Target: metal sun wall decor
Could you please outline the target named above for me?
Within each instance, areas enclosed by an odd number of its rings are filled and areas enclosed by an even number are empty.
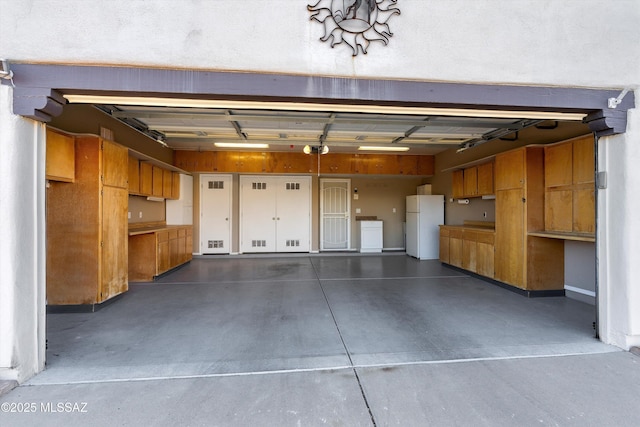
[[[324,36],[319,39],[324,42],[331,40],[330,44],[332,48],[343,42],[352,48],[353,56],[357,56],[360,50],[365,55],[371,41],[379,41],[387,45],[392,34],[387,21],[394,15],[400,15],[400,10],[396,7],[397,0],[320,0],[314,5],[308,5],[307,9],[312,13],[310,20],[314,20],[324,24],[325,31]]]

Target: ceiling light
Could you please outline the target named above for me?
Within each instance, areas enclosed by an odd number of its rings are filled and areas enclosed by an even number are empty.
[[[269,148],[269,144],[251,143],[233,143],[218,142],[214,143],[215,146],[221,148],[245,148],[264,149]]]
[[[67,94],[63,96],[71,103],[80,103],[122,105],[205,108],[234,109],[266,109],[290,111],[303,111],[326,112],[329,106],[331,111],[340,112],[391,114],[414,115],[431,115],[465,117],[511,118],[520,119],[525,118],[534,119],[580,121],[587,115],[583,113],[575,113],[528,111],[493,110],[450,108],[413,107],[380,106],[374,105],[321,104],[309,103],[275,102],[260,102],[173,98],[84,95]]]
[[[360,146],[357,150],[364,151],[388,151],[403,152],[408,151],[411,149],[409,147],[397,146]]]
[[[318,153],[323,155],[328,153],[330,148],[326,145],[315,146],[313,147],[309,145],[304,145],[306,146],[302,149],[305,154]]]
[[[311,152],[312,151],[310,146],[309,145],[305,145],[303,149],[304,154],[310,154]]]

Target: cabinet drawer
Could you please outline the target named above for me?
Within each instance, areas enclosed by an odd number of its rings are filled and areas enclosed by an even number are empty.
[[[462,239],[463,237],[463,230],[459,229],[451,229],[450,228],[449,233],[450,238]]]
[[[168,231],[161,231],[163,232],[158,232],[156,233],[157,237],[157,241],[158,243],[167,242],[169,239],[169,235]]]
[[[186,229],[184,228],[182,228],[177,230],[178,236],[180,238],[186,237]]]
[[[495,239],[495,234],[493,233],[478,232],[476,241],[479,243],[483,243],[491,245],[494,245]]]
[[[440,231],[440,236],[445,237],[449,237],[450,235],[450,230],[447,228],[442,228],[441,226]]]
[[[169,235],[169,239],[171,240],[179,238],[178,237],[178,231],[177,229],[173,229],[168,231]]]

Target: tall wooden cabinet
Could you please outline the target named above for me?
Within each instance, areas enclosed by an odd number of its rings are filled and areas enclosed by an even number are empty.
[[[544,149],[540,147],[525,147],[497,155],[495,161],[496,219],[495,250],[495,279],[526,290],[562,290],[564,286],[564,246],[562,241],[533,236],[527,233],[544,230]]]
[[[94,136],[75,136],[75,178],[73,183],[50,182],[47,192],[47,304],[52,305],[91,305],[103,302],[128,290],[128,222],[127,218],[128,200],[128,149],[113,142]]]

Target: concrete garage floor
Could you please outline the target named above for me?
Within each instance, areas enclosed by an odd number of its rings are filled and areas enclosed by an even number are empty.
[[[435,261],[419,261],[401,254],[374,256],[245,256],[200,258],[150,284],[133,284],[123,298],[95,313],[48,314],[47,370],[0,398],[3,409],[34,403],[35,413],[0,412],[0,425],[184,425],[259,426],[334,425],[352,426],[415,425],[576,425],[640,425],[640,358],[601,343],[593,338],[594,307],[566,298],[529,299],[445,267]]]

